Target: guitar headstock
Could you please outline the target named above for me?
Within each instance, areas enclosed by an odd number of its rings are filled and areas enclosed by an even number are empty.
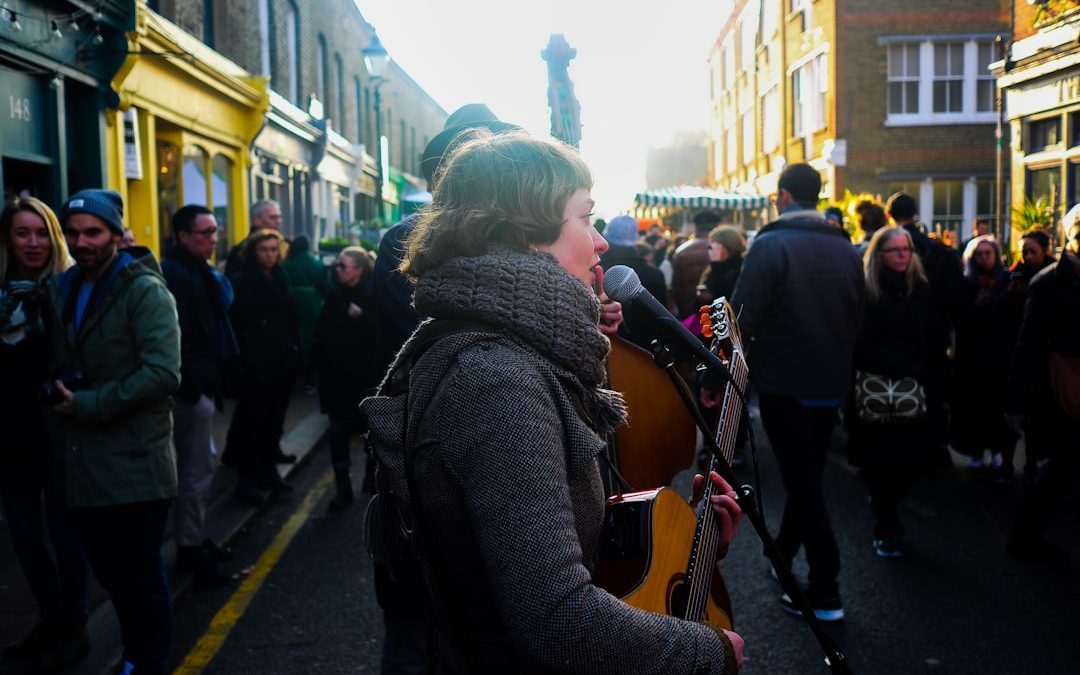
[[[712,349],[726,364],[737,352],[741,357],[743,350],[741,335],[734,311],[726,297],[721,297],[710,304],[702,307],[700,316],[702,328],[702,335],[712,339]]]

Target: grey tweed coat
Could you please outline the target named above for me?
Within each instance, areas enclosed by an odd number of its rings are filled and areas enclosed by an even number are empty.
[[[453,641],[473,672],[542,672],[666,674],[735,672],[730,642],[710,627],[632,608],[590,582],[603,520],[605,499],[597,462],[606,434],[626,417],[620,396],[603,388],[608,340],[596,329],[599,309],[595,296],[547,254],[499,251],[490,255],[451,260],[417,282],[414,302],[421,313],[436,318],[469,318],[496,326],[495,334],[464,333],[441,339],[412,368],[406,440],[415,453],[415,495],[432,541],[429,552],[444,577],[439,591],[444,609],[458,618],[441,635]],[[442,672],[457,672],[462,666],[443,659]],[[368,418],[374,429],[381,421]]]

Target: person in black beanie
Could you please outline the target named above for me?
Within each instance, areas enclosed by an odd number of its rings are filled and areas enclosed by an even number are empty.
[[[124,667],[137,675],[164,674],[172,636],[171,598],[160,551],[171,499],[176,496],[176,459],[172,437],[172,396],[180,382],[180,336],[175,304],[152,252],[140,246],[118,250],[123,234],[123,203],[119,194],[110,190],[84,190],[72,196],[61,208],[60,221],[76,265],[50,280],[47,325],[52,353],[53,391],[50,397],[63,454],[69,505],[94,575],[111,596],[122,630]]]

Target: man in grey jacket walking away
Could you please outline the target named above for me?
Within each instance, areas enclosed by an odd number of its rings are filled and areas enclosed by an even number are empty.
[[[828,224],[815,208],[822,183],[817,170],[805,163],[787,166],[780,175],[776,203],[781,216],[760,230],[745,260],[732,300],[747,347],[752,384],[759,395],[762,420],[778,462],[787,495],[781,527],[775,541],[785,561],[789,564],[803,545],[810,568],[807,595],[819,619],[832,622],[844,618],[838,585],[840,561],[823,494],[822,479],[826,457],[839,408],[852,382],[852,353],[863,310],[864,275],[860,261],[844,230]],[[781,598],[787,610],[798,613],[789,597]]]

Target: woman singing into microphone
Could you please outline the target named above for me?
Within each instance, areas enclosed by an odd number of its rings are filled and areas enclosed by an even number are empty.
[[[599,257],[608,245],[592,225],[591,174],[578,155],[565,145],[520,134],[472,130],[448,159],[434,184],[433,199],[410,237],[402,271],[415,281],[415,308],[438,323],[453,320],[468,326],[418,348],[424,325],[403,348],[388,383],[401,364],[409,362],[408,405],[395,417],[386,394],[369,399],[361,406],[375,438],[385,443],[404,436],[405,467],[390,478],[408,484],[423,563],[429,578],[431,612],[436,619],[438,643],[430,646],[436,672],[735,673],[742,660],[743,641],[737,634],[631,607],[591,582],[606,502],[597,461],[607,433],[625,420],[621,396],[604,388],[609,341],[598,328],[602,305],[593,291]],[[721,524],[723,550],[735,533],[741,515],[731,487],[714,474],[713,507]]]

